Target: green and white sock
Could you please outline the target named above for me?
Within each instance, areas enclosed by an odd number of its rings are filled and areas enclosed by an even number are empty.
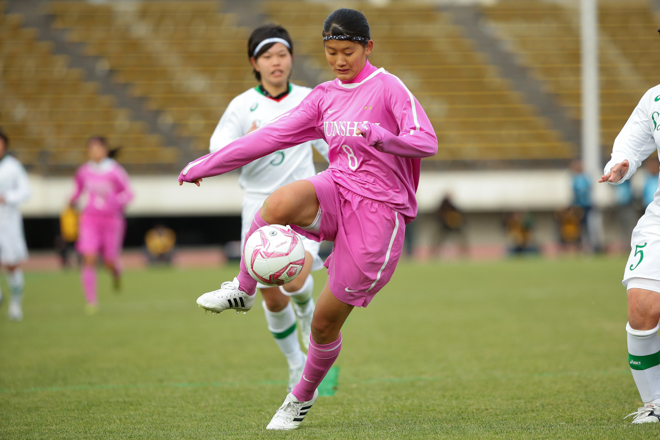
[[[280,285],[280,289],[284,294],[292,298],[298,316],[307,315],[313,304],[312,298],[314,287],[314,280],[312,276],[308,275],[302,288],[295,292],[288,292]]]
[[[24,288],[24,277],[22,269],[16,269],[12,272],[9,272],[7,278],[10,289],[12,302],[17,302],[20,304],[22,301],[22,296]]]
[[[298,338],[298,333],[295,313],[290,302],[281,312],[271,312],[267,307],[265,301],[262,302],[268,327],[273,335],[278,346],[286,358],[290,368],[300,367],[303,359],[303,355]]]
[[[656,326],[654,329],[641,331],[633,329],[628,322],[626,327],[627,335],[627,343],[629,355],[629,363],[634,380],[644,404],[655,403],[660,403],[660,341],[658,334],[660,326]]]

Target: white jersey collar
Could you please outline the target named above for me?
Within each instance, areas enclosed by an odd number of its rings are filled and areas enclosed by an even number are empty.
[[[101,160],[98,164],[91,160],[87,163],[91,170],[97,173],[104,173],[110,171],[112,167],[115,162],[112,158],[106,158]]]
[[[344,84],[338,79],[336,79],[337,84],[342,87],[344,88],[351,89],[355,88],[366,82],[375,76],[380,73],[385,73],[384,68],[381,67],[374,72],[362,81],[358,83],[350,83]]]

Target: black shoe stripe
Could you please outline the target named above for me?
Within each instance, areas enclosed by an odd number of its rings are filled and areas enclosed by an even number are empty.
[[[232,303],[230,298],[229,300],[227,300],[229,308],[232,308]]]
[[[304,417],[300,417],[298,418],[294,418],[293,421],[298,422],[299,422],[303,421]]]
[[[234,306],[237,307],[238,307],[238,301],[235,297],[233,300],[234,302]]]
[[[301,410],[309,410],[312,406],[313,405],[308,405],[310,406],[302,407]]]
[[[241,305],[241,307],[245,307],[245,305],[244,301],[242,297],[239,298]]]

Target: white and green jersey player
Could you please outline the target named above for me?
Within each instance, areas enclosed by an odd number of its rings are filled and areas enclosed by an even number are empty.
[[[655,194],[654,200],[648,207],[632,233],[630,255],[625,268],[623,283],[627,290],[628,306],[627,342],[630,368],[644,405],[634,413],[633,423],[658,423],[660,419],[660,341],[658,335],[660,315],[660,189]],[[648,90],[644,95],[615,140],[611,159],[605,167],[604,174],[599,181],[617,185],[629,179],[648,156],[660,148],[660,84]]]
[[[211,138],[210,145],[210,152],[214,152],[256,128],[260,127],[286,112],[294,108],[311,92],[310,88],[288,83],[284,96],[272,97],[262,85],[249,89],[232,100],[220,120]],[[316,174],[313,162],[312,146],[327,159],[328,147],[324,140],[320,139],[276,152],[256,160],[242,167],[238,183],[248,194],[268,195],[281,186]]]
[[[220,120],[211,138],[210,151],[215,152],[236,139],[258,128],[295,107],[310,93],[311,89],[289,83],[293,58],[292,42],[287,31],[280,26],[269,24],[255,29],[248,42],[248,56],[260,85],[241,94],[232,100]],[[268,327],[289,364],[289,392],[300,379],[306,359],[298,340],[297,319],[300,323],[303,343],[307,349],[309,342],[314,305],[312,296],[314,285],[310,271],[321,269],[323,263],[319,256],[319,243],[303,238],[304,244],[307,253],[305,265],[300,275],[292,282],[279,288],[259,285],[264,300],[263,305]],[[242,167],[238,183],[246,192],[243,199],[241,249],[253,218],[268,196],[279,187],[316,174],[313,162],[312,146],[327,160],[328,147],[323,139],[305,143],[277,152],[256,160]],[[293,299],[293,307],[288,299]]]
[[[5,268],[8,274],[7,279],[11,294],[8,310],[9,319],[20,321],[23,317],[22,306],[22,297],[24,286],[24,277],[20,264],[28,258],[28,253],[23,230],[23,221],[20,209],[20,204],[26,201],[30,195],[30,188],[27,174],[21,163],[14,157],[6,154],[9,143],[9,138],[4,132],[0,131],[0,269]],[[3,298],[2,292],[0,288],[0,304]]]

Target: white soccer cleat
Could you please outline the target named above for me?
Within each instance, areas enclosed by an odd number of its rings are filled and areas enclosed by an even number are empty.
[[[310,298],[310,302],[307,307],[307,313],[303,314],[299,312],[299,308],[296,304],[294,308],[301,328],[301,336],[303,345],[306,351],[309,349],[310,338],[311,334],[311,325],[314,312],[315,306],[313,298]]]
[[[196,300],[199,307],[217,314],[228,309],[234,309],[238,312],[246,312],[250,310],[254,303],[256,295],[251,296],[239,289],[239,281],[235,278],[230,282],[225,282],[221,284],[221,289],[206,293],[202,295]]]
[[[23,318],[23,314],[22,310],[21,303],[17,301],[10,301],[8,309],[8,317],[10,320],[17,321],[21,321]]]
[[[290,393],[300,380],[304,371],[305,364],[308,357],[303,353],[302,355],[303,359],[302,363],[299,367],[293,368],[289,368],[289,380],[287,389],[287,393]]]
[[[624,419],[634,415],[635,416],[632,421],[633,424],[654,423],[658,423],[660,420],[660,405],[656,404],[648,404],[643,407],[638,408],[638,410],[624,417]]]
[[[281,407],[279,408],[266,429],[269,430],[290,430],[297,429],[318,397],[318,390],[315,390],[313,398],[309,401],[299,401],[291,392],[287,395],[285,400]]]

